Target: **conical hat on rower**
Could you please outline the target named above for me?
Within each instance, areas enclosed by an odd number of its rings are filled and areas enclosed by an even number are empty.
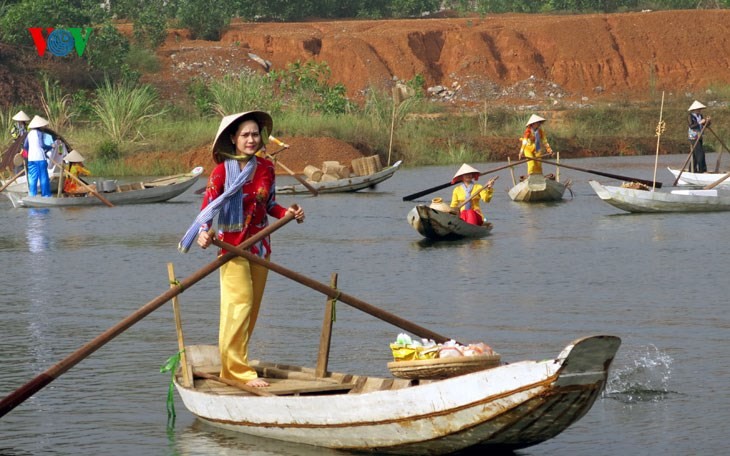
[[[218,152],[233,154],[235,149],[229,137],[237,132],[232,130],[245,120],[254,120],[258,124],[260,129],[266,129],[266,136],[261,130],[262,139],[270,134],[273,128],[273,121],[271,117],[268,113],[261,111],[250,111],[246,112],[234,114],[223,117],[220,124],[212,147],[213,157],[216,163],[220,163],[224,161]]]
[[[28,126],[29,129],[33,129],[45,127],[49,124],[47,120],[37,115],[36,114],[31,121]]]
[[[476,174],[473,178],[478,179],[480,172],[476,169],[469,165],[464,163],[459,169],[453,177],[451,183],[454,184],[461,179],[458,178],[466,174]]]
[[[689,106],[688,111],[691,111],[706,108],[706,106],[700,102],[696,100]]]
[[[64,161],[71,163],[83,162],[84,161],[84,157],[78,152],[74,149],[65,157],[64,156]]]
[[[526,126],[528,126],[534,123],[538,122],[542,122],[546,120],[546,119],[534,114],[532,114],[530,118],[528,120],[526,124]]]
[[[30,121],[30,117],[23,111],[21,110],[12,117],[12,120],[17,121],[21,121],[25,122]]]

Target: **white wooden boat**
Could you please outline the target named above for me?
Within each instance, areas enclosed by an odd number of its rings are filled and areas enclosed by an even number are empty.
[[[637,213],[682,212],[701,212],[724,211],[730,210],[730,188],[722,187],[707,190],[701,189],[680,189],[669,192],[651,191],[620,187],[604,186],[595,181],[590,181],[591,186],[600,199],[613,206],[628,212]]]
[[[354,176],[344,179],[326,182],[310,182],[308,183],[320,193],[336,193],[353,192],[374,186],[392,177],[402,164],[402,161],[398,161],[391,166],[385,168],[378,172],[364,176]],[[307,194],[311,191],[302,184],[276,186],[276,194]]]
[[[448,212],[440,211],[425,205],[417,205],[407,213],[408,223],[420,234],[428,239],[435,240],[453,240],[465,238],[478,238],[486,236],[491,233],[492,224],[488,222],[481,226],[468,223],[461,219],[458,215]]]
[[[16,179],[15,181],[8,185],[4,191],[28,195],[28,187],[27,176],[24,174]],[[51,191],[55,193],[58,189],[58,184],[60,179],[60,174],[57,173],[49,176],[51,187]],[[7,180],[5,179],[0,179],[0,186],[4,185]]]
[[[610,365],[620,345],[619,337],[602,335],[582,338],[570,343],[555,359],[516,362],[443,380],[414,380],[370,377],[330,372],[316,379],[313,369],[260,362],[251,363],[269,383],[268,396],[258,396],[214,380],[196,378],[192,387],[183,386],[180,371],[175,379],[175,386],[187,409],[198,418],[211,425],[256,436],[342,450],[421,455],[440,455],[472,447],[484,450],[514,450],[538,444],[558,435],[587,413],[604,388]],[[217,346],[186,346],[187,360],[194,372],[218,373],[219,357]]]
[[[103,197],[114,205],[151,203],[167,201],[183,193],[195,183],[203,171],[203,167],[197,167],[189,173],[174,175],[143,182],[136,182],[118,185],[115,181],[104,181],[103,189],[99,188],[102,183],[97,183],[97,189]],[[77,206],[93,206],[105,204],[91,193],[84,196],[67,196],[57,197],[27,196],[27,190],[23,193],[12,192],[5,190],[4,192],[15,208],[23,208],[70,207]]]
[[[677,184],[678,185],[686,185],[701,186],[703,187],[712,184],[726,176],[727,172],[719,173],[696,173],[685,171],[683,171]],[[679,169],[668,168],[675,178],[679,175],[680,171]],[[717,186],[730,186],[730,179],[726,179]]]
[[[509,190],[509,196],[513,201],[526,202],[538,202],[557,201],[561,200],[568,185],[560,182],[554,179],[549,179],[541,174],[532,174],[525,179],[518,183]]]

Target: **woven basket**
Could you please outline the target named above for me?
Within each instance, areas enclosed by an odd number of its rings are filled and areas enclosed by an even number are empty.
[[[501,357],[498,353],[473,356],[467,356],[444,358],[408,361],[399,361],[389,362],[387,365],[391,372],[395,377],[408,379],[443,379],[466,374],[499,366],[501,361]]]

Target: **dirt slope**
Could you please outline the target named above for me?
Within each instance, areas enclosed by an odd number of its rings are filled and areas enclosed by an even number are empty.
[[[184,31],[175,31],[160,50],[163,72],[149,79],[160,83],[169,94],[183,95],[182,85],[192,76],[213,77],[247,67],[264,70],[248,53],[270,62],[275,70],[297,60],[327,62],[331,69],[333,81],[345,84],[351,97],[359,97],[368,86],[390,86],[394,78],[407,80],[420,73],[425,77],[428,86],[459,87],[455,104],[499,99],[506,103],[545,99],[574,100],[648,95],[648,88],[678,92],[703,90],[712,84],[730,81],[728,46],[730,42],[730,10],[693,10],[689,11],[580,15],[492,15],[483,18],[464,18],[288,23],[233,23],[220,42],[189,41]]]

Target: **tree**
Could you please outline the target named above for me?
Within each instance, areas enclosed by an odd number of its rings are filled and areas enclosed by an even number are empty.
[[[189,30],[193,38],[215,41],[220,40],[224,29],[230,24],[231,10],[229,10],[227,2],[211,2],[207,0],[178,0],[178,6],[177,15],[181,25]]]

